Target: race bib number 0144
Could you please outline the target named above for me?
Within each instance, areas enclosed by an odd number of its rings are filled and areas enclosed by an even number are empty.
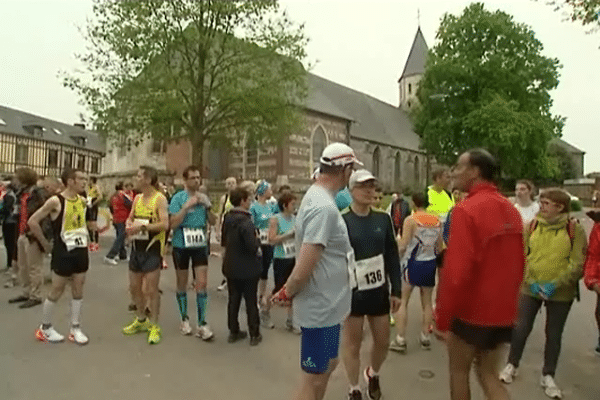
[[[187,248],[205,247],[207,244],[206,236],[204,230],[200,229],[184,228],[183,230],[184,242],[184,246]]]

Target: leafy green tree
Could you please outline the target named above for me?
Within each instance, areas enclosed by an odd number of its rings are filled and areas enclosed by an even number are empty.
[[[135,145],[149,136],[159,140],[188,139],[192,146],[193,163],[202,166],[204,146],[233,146],[245,141],[252,143],[274,142],[297,127],[301,119],[296,107],[306,94],[305,70],[301,62],[306,58],[305,48],[307,41],[303,26],[294,24],[280,8],[277,0],[230,1],[224,0],[148,0],[144,1],[122,0],[94,0],[93,15],[83,32],[89,46],[87,52],[78,56],[85,69],[63,74],[64,84],[77,92],[89,110],[96,129],[121,146]]]
[[[568,18],[572,21],[579,21],[583,26],[588,25],[593,26],[597,29],[600,24],[600,0],[554,0],[546,2],[555,7],[555,11],[566,11]]]
[[[552,175],[553,165],[547,151],[549,140],[560,136],[564,122],[563,118],[551,114],[552,99],[549,92],[558,86],[560,61],[542,55],[543,46],[528,26],[514,21],[513,17],[501,11],[490,12],[480,3],[473,3],[459,16],[448,14],[444,16],[436,36],[437,44],[431,49],[418,92],[420,106],[414,112],[415,128],[422,139],[422,146],[440,162],[448,164],[455,162],[457,155],[467,149],[475,147],[486,147],[500,159],[504,175],[519,177],[534,169],[544,176]]]

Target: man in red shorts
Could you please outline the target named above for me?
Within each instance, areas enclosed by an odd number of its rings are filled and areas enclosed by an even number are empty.
[[[447,341],[449,357],[451,400],[471,400],[469,378],[472,365],[475,361],[478,379],[488,400],[510,399],[508,393],[498,378],[502,344],[510,342],[512,330],[517,316],[517,301],[525,263],[522,224],[519,213],[511,203],[501,195],[493,182],[499,174],[498,163],[485,149],[472,149],[460,156],[453,172],[456,187],[468,194],[467,198],[454,207],[452,214],[451,234],[441,274],[436,310],[437,335]]]

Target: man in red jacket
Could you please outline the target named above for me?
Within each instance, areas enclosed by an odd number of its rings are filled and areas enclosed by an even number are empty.
[[[104,262],[112,265],[117,265],[116,259],[118,255],[121,260],[127,260],[127,252],[125,246],[125,223],[129,215],[132,205],[133,198],[127,191],[123,190],[123,182],[118,182],[115,186],[116,191],[110,199],[110,208],[113,218],[113,225],[116,232],[116,236],[112,246],[104,260]]]
[[[586,260],[584,266],[584,282],[587,288],[597,293],[597,303],[595,313],[595,315],[599,331],[600,333],[600,210],[595,210],[587,213],[588,216],[594,221],[594,225],[590,234]],[[596,354],[600,356],[600,340],[599,338],[598,345],[595,350]]]
[[[523,227],[519,213],[509,201],[501,195],[493,182],[498,175],[499,169],[497,162],[485,149],[474,149],[466,152],[460,156],[453,172],[455,184],[461,191],[468,192],[468,197],[453,208],[451,227],[452,231],[442,270],[436,308],[436,322],[438,336],[446,340],[449,354],[451,400],[470,400],[469,378],[472,365],[475,360],[478,378],[488,400],[510,399],[508,393],[498,378],[502,344],[510,342],[512,329],[517,315],[517,301],[524,270],[525,260],[523,240]]]

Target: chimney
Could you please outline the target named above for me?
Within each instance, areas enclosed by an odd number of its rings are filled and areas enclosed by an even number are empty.
[[[85,130],[85,124],[81,123],[74,123],[73,126],[80,128]]]

